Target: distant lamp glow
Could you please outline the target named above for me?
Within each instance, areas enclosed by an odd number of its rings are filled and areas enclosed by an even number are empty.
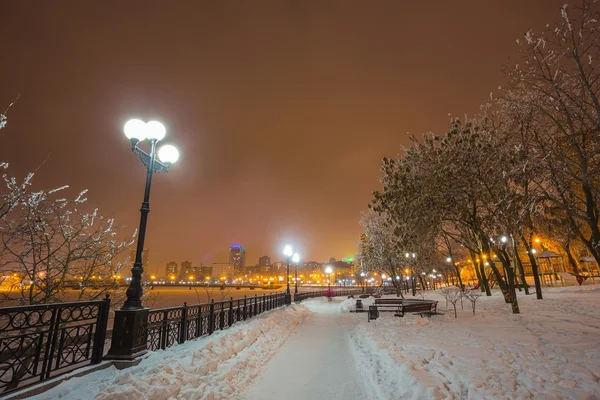
[[[288,245],[286,245],[283,252],[286,257],[291,257],[293,255],[293,251],[292,246]]]
[[[363,271],[360,275],[361,277],[365,277],[366,275]]]
[[[449,256],[446,260],[447,262],[451,262],[452,260]]]
[[[179,152],[176,147],[175,147],[171,145],[166,145],[164,146],[163,146],[159,149],[158,154],[160,161],[161,161],[166,164],[172,164],[176,162],[178,160],[179,156]]]
[[[387,275],[383,274],[381,275],[382,279],[385,279],[387,277],[385,276]]]
[[[300,259],[300,257],[298,253],[294,253],[292,257],[292,261],[295,263],[299,263]]]
[[[506,236],[502,236],[501,238],[501,242],[504,243],[506,243],[508,239],[507,238]]]
[[[412,257],[415,258],[416,257],[416,253],[412,253]]]
[[[536,249],[531,249],[531,253],[534,254],[537,252]]]
[[[146,135],[148,139],[153,140],[160,141],[165,137],[166,133],[166,129],[163,124],[157,121],[150,121],[145,124]]]
[[[124,126],[124,132],[127,138],[131,140],[134,144],[145,139],[146,137],[146,124],[142,121],[138,119],[130,119]]]
[[[325,270],[326,273],[328,274],[332,274],[333,270],[330,266],[327,266]]]
[[[405,253],[405,257],[408,258],[409,258],[410,254],[409,253]]]
[[[538,243],[540,243],[540,239],[539,238],[535,238],[535,242]]]

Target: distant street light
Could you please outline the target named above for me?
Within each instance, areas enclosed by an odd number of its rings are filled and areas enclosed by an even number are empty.
[[[292,257],[292,261],[294,262],[295,266],[295,284],[294,301],[297,301],[298,293],[298,264],[300,260],[300,257],[298,253],[294,253]]]
[[[126,292],[127,299],[122,308],[124,310],[134,310],[143,308],[141,297],[143,293],[141,282],[143,270],[142,259],[148,214],[149,212],[149,200],[152,177],[154,172],[167,172],[170,165],[178,160],[179,154],[178,150],[174,146],[168,145],[163,146],[157,151],[160,161],[156,160],[156,144],[166,136],[166,130],[163,124],[157,121],[152,121],[145,123],[138,119],[132,119],[125,124],[124,129],[125,135],[130,139],[132,147],[132,152],[138,155],[147,170],[145,190],[144,197],[141,208],[141,214],[137,245],[135,260],[134,265],[131,271],[132,275],[130,284]],[[138,144],[146,139],[150,141],[151,149],[149,154],[138,147]]]

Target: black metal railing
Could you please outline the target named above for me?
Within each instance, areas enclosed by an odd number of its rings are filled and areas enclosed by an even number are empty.
[[[150,310],[148,317],[148,332],[147,349],[152,350],[164,349],[178,343],[182,343],[188,340],[210,335],[215,331],[227,328],[239,321],[243,321],[265,312],[285,305],[285,293],[276,293],[262,296],[246,297],[239,299],[231,299],[224,301],[188,306],[186,302],[180,307]]]
[[[110,301],[107,295],[106,300],[40,305],[0,308],[0,393],[4,394],[38,381],[46,380],[86,365],[101,363],[103,355]]]

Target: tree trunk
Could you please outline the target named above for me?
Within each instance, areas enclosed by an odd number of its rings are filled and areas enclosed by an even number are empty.
[[[515,274],[514,270],[510,264],[510,259],[505,249],[499,249],[498,254],[499,257],[507,276],[507,292],[509,296],[507,303],[510,302],[511,304],[513,313],[516,314],[520,313],[515,287]]]
[[[539,274],[537,264],[534,256],[531,251],[531,247],[528,242],[524,235],[520,233],[521,240],[524,245],[529,259],[532,266],[532,273],[534,277],[534,281],[536,289],[536,295],[537,299],[543,299],[540,279],[539,278]]]
[[[485,269],[485,263],[481,257],[477,263],[480,270],[480,274],[481,274],[483,285],[486,295],[487,296],[491,296],[491,292],[490,288]]]
[[[511,238],[514,258],[516,262],[518,268],[519,274],[523,284],[526,296],[527,295],[529,295],[529,287],[527,283],[523,265],[521,260],[518,254],[517,246],[517,242],[514,236],[514,235],[511,234]]]
[[[461,290],[464,290],[464,286],[462,280],[460,272],[460,270],[456,264],[455,267],[455,268],[459,284],[459,288],[460,286]]]
[[[579,274],[579,267],[576,261],[571,252],[571,250],[570,241],[566,241],[568,242],[562,245],[563,249],[566,253],[570,264],[575,274]]]

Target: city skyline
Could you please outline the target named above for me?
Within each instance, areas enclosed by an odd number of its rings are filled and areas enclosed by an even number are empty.
[[[562,2],[540,0],[524,3],[514,0],[489,7],[477,1],[436,4],[383,2],[369,6],[360,3],[303,5],[273,2],[260,13],[253,4],[240,4],[233,14],[226,4],[183,3],[175,8],[133,1],[118,5],[73,3],[67,8],[51,3],[38,4],[34,14],[26,3],[7,3],[0,18],[0,31],[5,39],[0,76],[4,77],[0,108],[3,112],[13,102],[3,134],[2,159],[11,163],[11,172],[20,177],[35,170],[34,187],[48,189],[68,184],[70,197],[87,188],[88,205],[117,220],[126,236],[137,229],[144,178],[144,168],[132,157],[121,127],[129,118],[160,119],[168,129],[168,143],[178,144],[182,157],[167,175],[157,173],[153,182],[146,247],[152,249],[148,270],[161,268],[175,256],[198,263],[227,260],[227,247],[233,242],[244,243],[252,257],[267,254],[277,260],[286,242],[294,245],[305,259],[343,258],[355,254],[360,228],[358,221],[377,185],[381,156],[394,154],[410,142],[408,132],[418,135],[428,130],[445,131],[450,115],[473,113],[501,83],[501,66],[514,53],[514,43],[528,28],[541,28],[553,20]]]

